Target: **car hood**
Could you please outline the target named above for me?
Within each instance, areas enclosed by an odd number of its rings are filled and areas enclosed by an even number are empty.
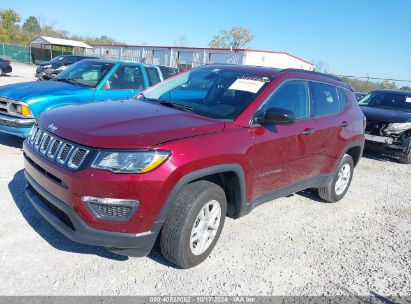
[[[409,112],[386,109],[374,107],[361,106],[361,108],[368,121],[377,121],[391,123],[399,122],[399,123],[403,122],[407,122],[411,121],[411,113]]]
[[[7,97],[11,99],[22,101],[31,104],[34,102],[41,101],[48,96],[66,96],[71,95],[93,89],[81,86],[73,85],[68,83],[55,81],[34,81],[32,82],[20,83],[2,86],[0,88],[0,96]]]
[[[218,132],[224,130],[224,122],[200,116],[164,106],[137,100],[117,100],[61,107],[47,112],[40,116],[39,122],[42,127],[50,132],[54,129],[53,133],[61,137],[83,145],[100,148],[116,148],[121,149],[148,148],[169,141]]]

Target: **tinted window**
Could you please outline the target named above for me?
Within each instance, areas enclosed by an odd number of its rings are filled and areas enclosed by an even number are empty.
[[[347,100],[344,89],[340,88],[338,88],[339,97],[340,101],[340,109],[345,109],[347,106]]]
[[[163,78],[166,79],[173,75],[177,73],[177,70],[174,69],[170,67],[161,66],[159,67],[163,75]]]
[[[153,67],[145,67],[148,78],[150,87],[151,86],[158,83],[159,82],[161,82],[161,79],[159,74],[157,68]]]
[[[265,105],[265,109],[274,108],[279,108],[284,109],[290,111],[294,114],[296,119],[303,119],[309,117],[309,105],[308,84],[306,81],[294,80],[284,83],[269,99]]]
[[[108,81],[107,89],[116,90],[144,90],[144,82],[141,70],[139,66],[129,65],[131,66],[125,65],[121,65],[113,74]]]
[[[209,67],[203,67],[192,70],[169,79],[146,91],[144,95],[140,98],[150,102],[170,101],[174,103],[184,105],[190,108],[192,112],[203,116],[221,119],[234,119],[245,109],[268,84],[273,78],[243,71],[239,71],[221,68]]]
[[[73,56],[68,56],[64,58],[64,63],[68,65],[71,64],[75,63],[75,57]]]
[[[314,116],[321,116],[333,114],[338,113],[340,110],[339,102],[336,89],[334,86],[316,82],[312,82],[312,92],[314,112]]]

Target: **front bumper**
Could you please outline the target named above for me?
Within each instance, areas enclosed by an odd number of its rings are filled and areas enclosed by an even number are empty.
[[[110,251],[121,254],[137,256],[145,256],[150,252],[158,234],[152,231],[137,234],[106,231],[94,229],[86,225],[74,211],[71,207],[51,194],[38,183],[25,171],[25,176],[27,181],[26,196],[38,212],[53,226],[61,233],[70,239],[77,242],[92,245],[107,247]]]
[[[400,142],[396,142],[393,138],[384,136],[378,136],[367,134],[365,134],[366,144],[366,148],[374,150],[379,152],[388,154],[396,156],[402,156],[407,154],[411,148],[411,146],[404,144]]]
[[[35,123],[35,119],[29,118],[21,118],[13,117],[8,115],[0,114],[0,132],[4,133],[18,136],[24,138],[28,137],[28,136],[33,125]]]

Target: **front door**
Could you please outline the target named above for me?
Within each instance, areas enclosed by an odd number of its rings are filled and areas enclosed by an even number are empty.
[[[308,81],[302,80],[285,80],[268,99],[263,106],[260,111],[264,112],[267,108],[280,108],[288,110],[294,113],[296,119],[295,123],[288,125],[264,125],[253,128],[253,132],[255,147],[253,169],[253,187],[252,200],[260,196],[280,188],[297,183],[312,176],[312,163],[318,161],[315,151],[314,138],[316,127],[316,123],[314,119],[310,118],[310,104],[309,99]]]

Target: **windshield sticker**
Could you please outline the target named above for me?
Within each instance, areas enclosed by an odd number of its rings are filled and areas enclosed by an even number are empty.
[[[256,77],[244,76],[240,76],[242,77],[238,77],[238,79],[242,79],[251,80],[263,82],[270,82],[270,78],[266,77]]]
[[[249,79],[238,79],[227,89],[234,90],[245,91],[253,93],[257,93],[265,83],[266,82]]]
[[[406,97],[406,100],[404,100],[408,103],[411,103],[411,97]]]

